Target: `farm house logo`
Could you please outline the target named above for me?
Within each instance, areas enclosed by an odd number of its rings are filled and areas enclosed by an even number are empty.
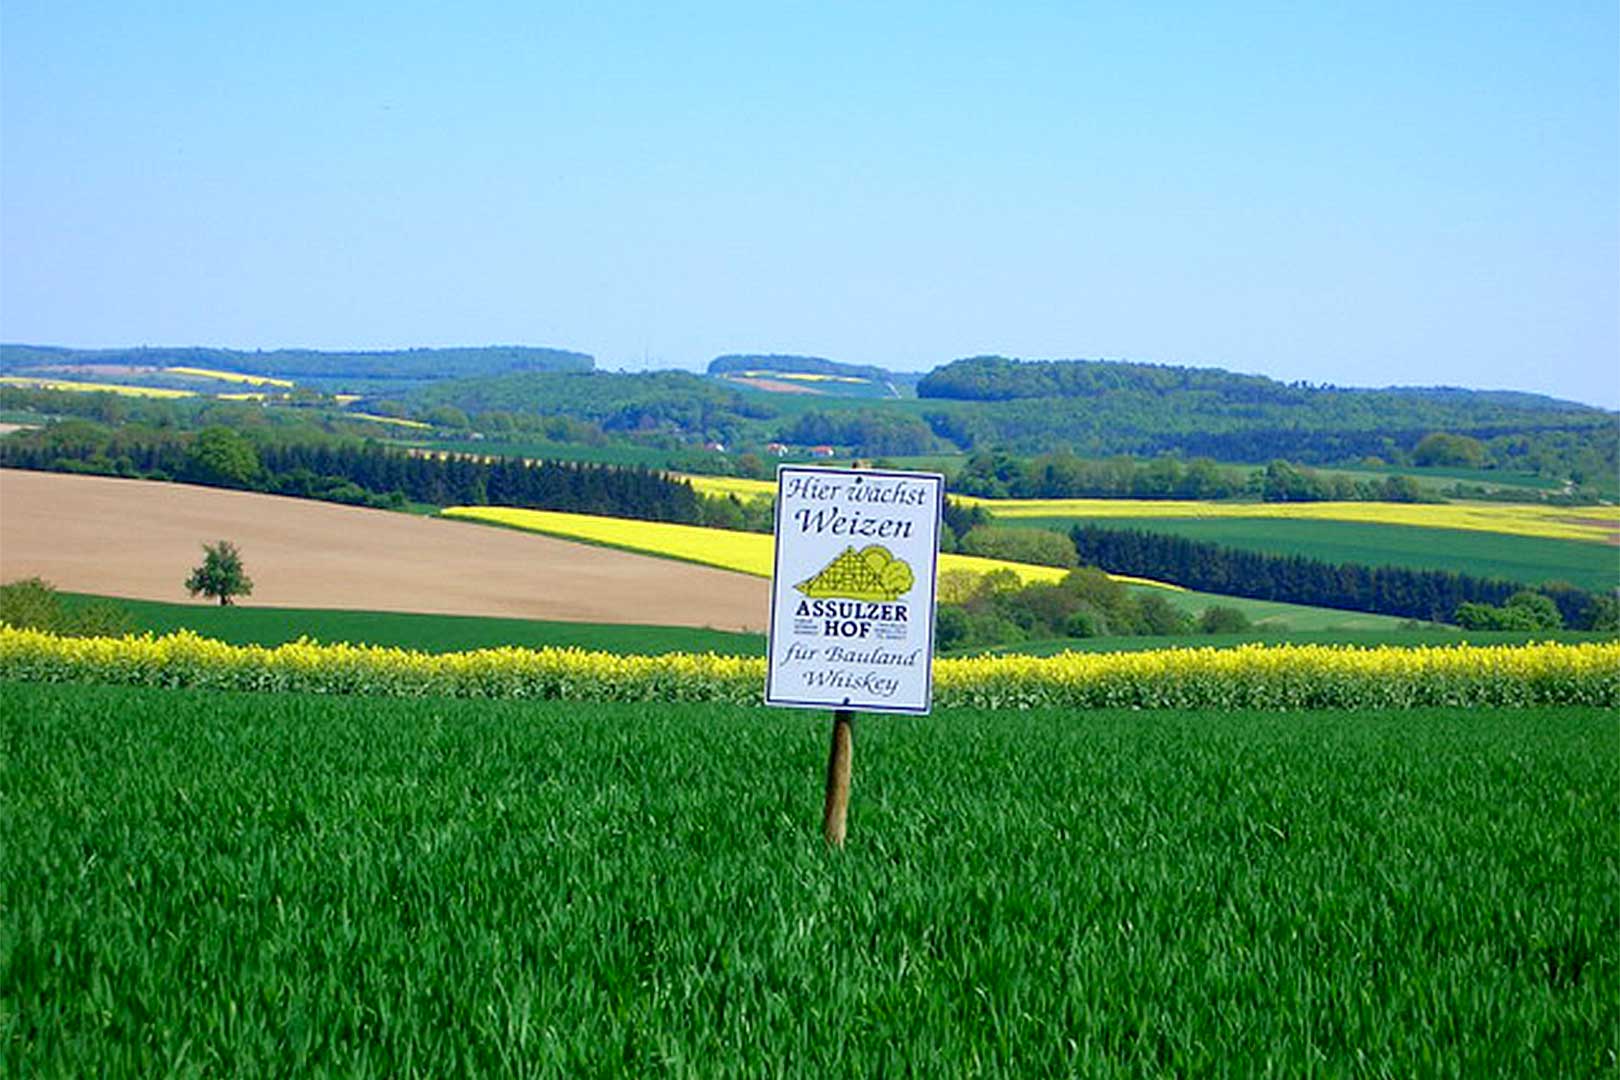
[[[909,590],[914,582],[914,575],[908,563],[895,557],[889,549],[880,545],[869,545],[857,553],[853,547],[847,547],[815,576],[797,584],[795,588],[806,596],[816,598],[844,598],[856,600],[894,601]]]
[[[794,609],[794,631],[799,634],[855,639],[903,640],[907,635],[908,605],[896,602],[912,588],[915,578],[910,565],[883,546],[873,544],[858,551],[852,546],[847,547],[819,572],[794,586],[803,596]]]

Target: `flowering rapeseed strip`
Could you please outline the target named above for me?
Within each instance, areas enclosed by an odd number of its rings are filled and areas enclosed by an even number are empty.
[[[1620,533],[1620,516],[1610,507],[1563,507],[1534,504],[1475,503],[1417,504],[1353,501],[1294,503],[1255,503],[1166,500],[1081,498],[1063,499],[995,499],[954,494],[949,497],[967,505],[981,505],[1000,518],[1075,518],[1278,519],[1336,521],[1453,529],[1545,538],[1613,542]],[[677,478],[689,481],[699,494],[747,498],[774,494],[774,483],[762,480],[677,474]]]
[[[1565,644],[1551,642],[1519,646],[1375,647],[1253,644],[1234,649],[1178,648],[1120,654],[1066,653],[1051,657],[1001,656],[935,660],[935,704],[940,707],[1025,708],[1395,709],[1426,706],[1620,706],[1620,642]],[[437,655],[377,646],[323,645],[303,639],[277,647],[232,646],[185,631],[160,637],[70,638],[0,626],[0,678],[33,682],[79,682],[271,692],[597,701],[719,701],[746,704],[761,701],[765,659],[708,653],[630,656],[568,648],[503,648]]]
[[[1180,500],[1086,499],[1017,499],[995,500],[953,495],[964,503],[982,505],[999,518],[1075,518],[1280,519],[1355,522],[1483,532],[1541,538],[1612,542],[1620,532],[1620,516],[1608,507],[1562,507],[1534,504],[1472,503],[1420,504],[1373,502],[1233,503]]]
[[[775,498],[777,485],[774,481],[735,477],[710,476],[694,474],[671,473],[670,478],[688,482],[700,495],[721,497],[735,496],[744,501],[759,497]]]
[[[69,392],[91,392],[110,393],[122,396],[174,399],[198,396],[193,391],[163,388],[87,382],[74,380],[51,379],[16,376],[0,376],[0,385]]]
[[[659,555],[768,578],[773,570],[774,539],[771,535],[665,522],[653,522],[566,512],[483,506],[455,506],[442,510],[442,516],[495,523],[544,534]],[[1060,581],[1067,572],[1063,569],[946,552],[940,556],[940,571],[963,570],[982,575],[997,570],[1012,570],[1023,583]],[[1108,575],[1121,582],[1179,590],[1177,586],[1124,575]]]
[[[256,386],[268,386],[291,388],[295,386],[294,381],[274,377],[187,366],[169,366],[162,369],[167,373]]]

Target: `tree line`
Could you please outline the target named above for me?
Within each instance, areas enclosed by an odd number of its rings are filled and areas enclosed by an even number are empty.
[[[953,491],[988,498],[1125,498],[1209,500],[1255,497],[1264,501],[1361,501],[1418,502],[1427,499],[1416,480],[1407,476],[1392,475],[1357,479],[1342,475],[1324,476],[1307,467],[1279,459],[1258,470],[1222,466],[1207,457],[1185,461],[1169,456],[1140,460],[1123,456],[1097,460],[1083,459],[1068,451],[1059,451],[1023,458],[1002,452],[974,453],[952,481]]]
[[[1438,570],[1328,562],[1302,556],[1266,554],[1161,533],[1087,525],[1075,527],[1070,534],[1080,560],[1111,572],[1147,577],[1203,592],[1452,623],[1463,605],[1503,605],[1526,588],[1523,584]],[[1544,584],[1534,591],[1552,601],[1567,626],[1591,628],[1613,601],[1567,584]]]
[[[66,422],[0,442],[0,466],[33,470],[82,472],[194,483],[364,505],[400,507],[411,501],[439,506],[455,504],[513,506],[695,524],[706,524],[706,501],[687,483],[643,467],[414,453],[372,442],[345,441],[256,444],[240,433],[218,425],[193,433],[108,431],[83,422]]]

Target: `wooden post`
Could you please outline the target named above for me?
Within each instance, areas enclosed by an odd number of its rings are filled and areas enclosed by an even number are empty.
[[[833,713],[834,722],[827,770],[823,828],[825,840],[829,846],[842,848],[845,839],[852,764],[852,726],[854,711],[841,709]]]

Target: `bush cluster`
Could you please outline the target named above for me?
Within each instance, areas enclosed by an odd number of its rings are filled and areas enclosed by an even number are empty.
[[[129,632],[133,623],[127,610],[110,601],[97,601],[74,605],[68,604],[53,586],[36,576],[0,585],[0,624],[18,629],[36,630],[69,637],[119,636]]]

